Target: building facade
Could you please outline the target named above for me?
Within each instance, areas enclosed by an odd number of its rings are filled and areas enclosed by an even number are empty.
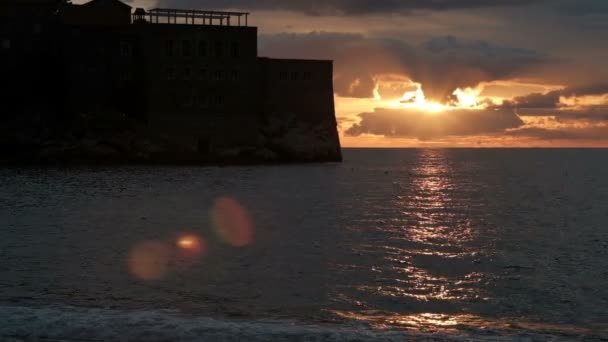
[[[152,132],[169,137],[185,148],[204,155],[221,151],[262,148],[281,153],[327,154],[327,160],[340,160],[340,149],[334,110],[332,61],[258,58],[257,47],[257,28],[248,25],[249,13],[168,9],[134,9],[119,0],[93,0],[79,6],[62,0],[7,0],[2,6],[1,57],[4,65],[17,67],[2,69],[3,73],[18,72],[7,79],[20,79],[31,85],[40,79],[40,73],[24,78],[18,71],[28,69],[17,61],[25,55],[44,56],[43,60],[27,62],[29,66],[36,64],[55,71],[42,78],[53,80],[55,92],[53,96],[61,110],[69,113],[96,112],[120,112],[145,124]]]

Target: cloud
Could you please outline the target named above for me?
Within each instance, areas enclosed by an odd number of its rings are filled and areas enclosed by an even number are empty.
[[[608,84],[590,84],[592,85],[587,85],[575,87],[570,87],[545,93],[534,93],[529,95],[517,97],[511,101],[505,103],[505,106],[524,108],[530,109],[539,108],[556,108],[561,107],[560,102],[560,98],[565,97],[579,97],[593,95],[601,95],[608,94]]]
[[[588,16],[602,14],[608,14],[608,3],[604,0],[579,0],[575,1],[567,0],[557,0],[554,5],[559,13],[566,15],[573,16]]]
[[[170,7],[206,8],[221,9],[273,10],[283,10],[303,13],[309,15],[329,15],[333,16],[377,14],[407,14],[413,11],[422,10],[440,11],[444,10],[465,9],[506,6],[520,6],[538,2],[541,0],[494,0],[490,1],[484,0],[259,0],[255,1],[245,0],[161,0],[159,5]]]
[[[415,82],[421,83],[427,97],[436,101],[445,102],[456,88],[473,87],[484,81],[504,79],[521,75],[533,66],[546,61],[546,57],[534,51],[500,46],[488,42],[463,40],[452,36],[435,37],[419,45],[411,45],[400,39],[367,37],[361,34],[322,32],[301,33],[284,33],[273,35],[261,35],[260,40],[260,50],[262,54],[274,57],[292,58],[335,59],[335,90],[338,95],[346,97],[372,97],[375,84],[374,80],[378,75],[387,74],[405,75]]]
[[[528,127],[507,132],[506,135],[517,137],[525,137],[543,140],[605,140],[608,135],[608,126],[591,126],[589,127],[575,127],[554,129],[550,129],[539,127]]]
[[[576,109],[578,108],[526,108],[517,110],[520,116],[541,116],[546,117],[550,116],[554,117],[559,121],[581,120],[598,121],[608,121],[608,106],[591,106],[591,107]]]
[[[440,139],[455,136],[469,136],[499,133],[509,129],[521,127],[524,123],[512,110],[495,108],[486,110],[464,109],[457,109],[435,114],[407,108],[405,109],[376,109],[372,112],[368,112],[359,114],[361,121],[346,130],[346,136],[359,136],[365,134],[380,135],[391,138],[416,138],[420,140]]]

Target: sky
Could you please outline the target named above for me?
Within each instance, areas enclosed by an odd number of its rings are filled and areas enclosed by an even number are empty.
[[[349,147],[406,147],[429,146],[452,147],[608,147],[608,0],[130,0],[132,6],[252,11],[250,23],[259,27],[259,55],[268,57],[334,59],[334,91],[342,145]]]

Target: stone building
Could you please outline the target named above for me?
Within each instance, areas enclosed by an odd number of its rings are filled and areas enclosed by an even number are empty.
[[[263,152],[289,161],[340,160],[341,156],[333,100],[332,61],[261,58],[257,52],[257,28],[249,25],[249,13],[168,9],[134,9],[119,0],[93,0],[81,5],[71,4],[61,0],[5,0],[9,3],[0,16],[4,23],[0,32],[1,56],[8,65],[18,65],[17,60],[25,54],[23,46],[30,44],[45,52],[45,63],[60,73],[52,78],[61,95],[54,97],[60,100],[59,108],[69,113],[96,112],[120,112],[145,124],[152,132],[171,139],[182,148],[206,156]],[[19,31],[28,31],[18,36],[14,35],[17,25]],[[28,22],[16,19],[27,16]],[[27,83],[35,82],[35,75]],[[14,70],[25,69],[22,65]]]

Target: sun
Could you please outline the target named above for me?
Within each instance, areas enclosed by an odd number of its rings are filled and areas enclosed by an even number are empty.
[[[455,99],[446,104],[434,101],[429,101],[426,97],[420,83],[412,83],[417,88],[412,91],[405,92],[402,97],[397,100],[387,101],[383,100],[378,90],[374,90],[375,99],[382,102],[384,107],[396,109],[413,109],[422,111],[427,113],[434,114],[456,109],[481,109],[478,99],[479,92],[477,89],[469,88],[462,89],[458,87],[452,94]]]

